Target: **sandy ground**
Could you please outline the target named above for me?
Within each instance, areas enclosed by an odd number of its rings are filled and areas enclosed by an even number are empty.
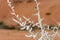
[[[11,30],[6,30],[0,29],[0,40],[32,40],[34,39],[25,37],[26,34],[29,34],[25,31],[21,31]]]
[[[35,40],[32,38],[28,38],[24,36],[27,34],[29,33],[25,31],[23,31],[12,30],[8,30],[0,29],[0,40]],[[55,40],[60,40],[60,38],[56,37]]]

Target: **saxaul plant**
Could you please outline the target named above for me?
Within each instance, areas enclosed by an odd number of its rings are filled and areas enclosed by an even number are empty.
[[[38,11],[37,14],[33,14],[35,15],[38,16],[38,23],[37,24],[39,24],[38,27],[40,27],[41,29],[42,38],[39,38],[38,40],[42,39],[45,32],[44,30],[44,28],[42,24],[43,19],[40,17],[40,10],[39,10],[39,5],[40,3],[37,2],[37,0],[34,0],[36,3],[37,6],[36,6],[36,9]],[[34,36],[32,36],[34,38]],[[31,32],[32,33],[32,32]],[[35,37],[36,37],[36,36]]]
[[[30,20],[30,18],[27,18],[27,17],[23,16],[23,18],[25,19],[25,21],[22,21],[21,17],[20,18],[18,14],[16,14],[15,10],[14,10],[14,6],[12,5],[12,2],[10,0],[7,0],[8,5],[10,8],[12,12],[11,12],[11,15],[15,16],[16,18],[12,18],[13,21],[19,24],[19,25],[22,26],[22,28],[20,28],[22,30],[26,29],[29,32],[29,35],[25,35],[26,37],[33,37],[36,40],[37,37],[38,40],[54,40],[55,37],[56,37],[57,34],[60,37],[59,32],[58,32],[58,28],[53,28],[53,34],[50,34],[49,32],[45,30],[46,29],[45,26],[46,26],[46,24],[42,24],[42,22],[44,20],[44,18],[41,18],[41,15],[40,15],[40,8],[39,8],[40,3],[37,0],[34,0],[36,4],[36,7],[35,8],[37,12],[36,14],[33,14],[34,16],[37,16],[38,19],[38,22],[36,22],[36,24],[34,24],[34,22]],[[37,25],[38,26],[38,28],[41,28],[41,31],[40,31],[36,33],[34,31],[32,31],[33,30],[31,26]],[[31,23],[31,24],[27,25],[27,21],[28,23]],[[49,24],[47,29],[49,30]],[[37,36],[39,33],[40,37]],[[54,31],[55,29],[57,29],[57,31]],[[32,24],[33,24],[33,25]]]
[[[36,7],[35,7],[38,12],[36,13],[38,14],[33,14],[38,17],[38,23],[35,24],[37,24],[39,28],[41,28],[41,32],[40,32],[36,33],[36,35],[32,32],[30,32],[34,34],[31,34],[31,37],[33,37],[35,39],[37,37],[38,33],[42,34],[41,35],[38,39],[39,40],[54,40],[54,38],[53,37],[55,36],[56,38],[55,34],[56,35],[59,35],[57,31],[55,33],[55,30],[53,35],[52,33],[53,36],[51,36],[51,34],[50,33],[45,30],[45,27],[43,23],[42,25],[42,22],[44,18],[41,18],[40,15],[39,4],[41,4],[36,1],[38,0],[34,0],[36,3]],[[49,31],[49,27],[48,25],[48,29]],[[29,35],[26,37],[30,37]],[[56,29],[52,29],[54,30]],[[38,25],[38,24],[39,24],[40,25]]]
[[[34,22],[30,20],[31,19],[24,16],[22,17],[26,20],[24,21],[23,22],[20,16],[19,18],[19,15],[15,13],[14,6],[13,6],[11,1],[9,0],[7,0],[8,5],[10,8],[12,12],[11,11],[11,15],[15,16],[15,18],[12,18],[13,21],[19,24],[22,28],[20,28],[20,30],[24,30],[25,29],[29,31],[30,33],[32,30],[32,28],[30,27],[32,23],[33,25]],[[26,22],[31,23],[30,25],[25,25],[28,23]]]
[[[24,27],[20,28],[22,30],[27,29],[25,30],[29,30],[28,31],[31,35],[30,34],[29,37],[33,36],[35,39],[36,35],[37,34],[33,35],[35,33],[31,31],[33,30],[32,29],[31,26],[30,28],[31,24],[30,25],[26,25],[26,24],[27,20],[28,22],[33,24],[33,21],[30,21],[30,18],[26,18],[24,15],[23,17],[26,21],[24,22],[23,23],[21,18],[19,18],[19,15],[15,13],[14,6],[13,6],[11,1],[9,0],[7,0],[8,5],[10,8],[12,12],[11,13],[12,15],[16,17],[16,20],[14,17],[12,20],[17,23],[21,26],[22,26]],[[24,35],[27,36],[28,36],[28,35]]]
[[[34,13],[33,15],[38,17],[38,22],[36,23],[38,26],[39,27],[41,28],[42,26],[42,21],[45,19],[40,17],[41,15],[40,16],[40,12],[39,5],[41,4],[36,1],[38,0],[35,0],[36,4],[35,10],[36,9],[38,11],[35,15]],[[38,25],[38,24],[39,24],[40,25]]]

